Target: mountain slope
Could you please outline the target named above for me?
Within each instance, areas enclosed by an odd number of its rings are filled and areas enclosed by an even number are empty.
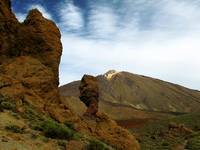
[[[184,113],[196,111],[196,112],[200,111],[200,92],[186,88],[182,86],[171,83],[148,77],[134,74],[126,72],[117,72],[112,70],[103,75],[99,75],[98,79],[100,86],[100,109],[108,114],[114,118],[126,119],[134,117],[138,117],[138,114],[145,113],[139,117],[146,117],[143,115],[150,113],[178,112]],[[77,99],[79,95],[78,87],[80,82],[76,81],[60,87],[60,94],[68,99],[69,103],[73,104],[74,103],[79,103]],[[69,99],[74,99],[71,102]],[[128,118],[127,113],[130,113]]]

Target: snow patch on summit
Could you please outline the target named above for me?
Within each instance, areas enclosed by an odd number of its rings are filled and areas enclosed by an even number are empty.
[[[108,79],[106,80],[111,80],[113,76],[119,73],[118,71],[114,70],[110,70],[104,74],[104,77]]]

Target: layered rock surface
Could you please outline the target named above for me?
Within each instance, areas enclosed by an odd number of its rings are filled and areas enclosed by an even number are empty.
[[[23,23],[19,23],[13,13],[12,13],[9,0],[1,0],[0,3],[0,97],[2,101],[6,101],[8,99],[16,105],[16,113],[23,113],[25,109],[24,104],[32,106],[39,112],[43,113],[61,123],[68,121],[72,122],[76,131],[85,135],[94,137],[97,139],[105,141],[110,145],[119,149],[129,150],[138,150],[139,146],[133,135],[126,130],[118,126],[115,122],[111,120],[104,114],[100,114],[96,117],[92,118],[84,116],[78,116],[74,114],[66,103],[60,97],[58,91],[59,78],[58,77],[58,70],[62,49],[62,45],[60,40],[61,36],[60,32],[56,25],[52,21],[45,19],[39,11],[35,9],[30,11],[27,17]],[[18,141],[16,144],[20,144]]]

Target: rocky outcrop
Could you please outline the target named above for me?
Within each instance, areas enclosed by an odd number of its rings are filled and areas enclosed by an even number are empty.
[[[126,130],[118,126],[115,121],[111,120],[106,114],[100,113],[98,111],[99,94],[99,90],[98,81],[96,77],[89,75],[84,75],[81,80],[79,87],[80,93],[80,99],[87,107],[86,113],[85,114],[82,118],[84,123],[80,123],[80,125],[78,125],[79,130],[83,132],[84,133],[94,136],[100,140],[110,144],[112,146],[118,148],[116,149],[131,150],[136,150],[140,149],[139,145],[134,137]],[[89,128],[89,133],[88,131]]]
[[[90,75],[84,75],[82,79],[81,80],[80,87],[79,85],[80,95],[80,100],[87,106],[87,110],[85,114],[88,115],[90,115],[95,116],[98,111],[98,105],[99,99],[98,101],[99,95],[99,90],[97,78]]]
[[[101,113],[97,113],[96,117],[84,116],[81,119],[83,120],[79,125],[78,127],[81,132],[88,135],[92,136],[98,139],[107,143],[113,147],[117,149],[124,150],[140,150],[140,146],[135,138],[133,134],[132,134],[127,130],[123,129],[122,127],[118,126],[116,122],[112,120],[105,114]]]
[[[17,105],[17,110],[23,111],[23,103],[28,103],[34,106],[40,110],[45,112],[51,115],[55,119],[63,123],[70,116],[74,116],[71,118],[78,118],[73,115],[69,108],[68,108],[62,104],[58,91],[59,80],[58,73],[58,69],[62,52],[61,35],[59,30],[55,23],[43,17],[41,13],[36,9],[30,11],[27,16],[23,23],[19,23],[14,14],[12,13],[9,0],[0,1],[0,96],[7,97],[15,101]]]
[[[0,34],[1,32],[0,41],[0,45],[1,63],[4,62],[10,58],[21,56],[31,56],[39,60],[46,66],[53,70],[55,77],[55,82],[58,86],[58,68],[61,54],[62,50],[62,46],[60,41],[61,35],[59,30],[53,22],[44,18],[40,12],[36,9],[30,11],[24,23],[20,24],[17,20],[13,13],[12,13],[9,0],[4,0],[0,2]],[[1,59],[5,57],[7,59]]]
[[[43,64],[48,67],[53,71],[54,75],[54,82],[53,82],[57,87],[59,82],[58,77],[58,69],[60,61],[60,59],[62,51],[62,45],[60,40],[61,36],[60,32],[56,25],[51,21],[44,18],[40,12],[36,9],[30,11],[26,19],[23,24],[24,27],[22,27],[20,32],[19,41],[23,41],[23,43],[27,43],[23,46],[23,49],[20,48],[21,52],[21,55],[30,55],[38,59]],[[25,35],[22,38],[21,34]]]
[[[15,34],[17,33],[19,28],[19,24],[13,13],[11,12],[10,1],[8,0],[4,0],[0,1],[0,64],[5,61],[6,61],[9,54],[14,46],[15,40],[16,39],[14,35]]]
[[[58,73],[58,69],[60,61],[60,57],[62,52],[62,46],[60,41],[61,35],[59,30],[53,22],[44,18],[40,12],[36,9],[30,11],[26,19],[23,23],[19,23],[11,11],[10,2],[9,0],[5,0],[0,2],[0,58],[0,71],[1,78],[0,82],[8,85],[0,89],[0,93],[4,95],[8,95],[14,99],[19,99],[30,102],[35,105],[39,106],[44,109],[46,104],[50,102],[59,100],[59,96],[57,88],[59,83]]]

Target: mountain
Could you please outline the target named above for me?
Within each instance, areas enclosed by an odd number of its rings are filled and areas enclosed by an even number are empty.
[[[42,13],[35,9],[31,10],[23,23],[18,22],[11,9],[11,0],[0,0],[0,149],[5,150],[67,150],[77,150],[81,149],[88,150],[100,149],[113,150],[117,149],[128,150],[140,150],[140,147],[134,135],[127,130],[122,128],[113,120],[109,118],[106,114],[98,113],[98,116],[79,116],[73,112],[70,106],[66,104],[59,94],[58,87],[59,81],[58,74],[58,70],[62,53],[61,33],[55,23],[43,17]]]
[[[157,116],[162,117],[163,114],[198,112],[200,111],[200,92],[198,91],[189,89],[179,85],[148,77],[127,72],[119,72],[111,70],[106,73],[102,75],[97,76],[99,82],[100,88],[100,110],[107,113],[111,117],[117,120],[121,120],[135,118],[150,118],[156,115]],[[76,81],[60,87],[60,94],[65,97],[66,101],[75,109],[81,109],[76,107],[77,103],[81,103],[78,100],[79,92],[78,87],[81,81]],[[83,107],[82,108],[84,111],[84,107],[82,104],[78,104]]]

